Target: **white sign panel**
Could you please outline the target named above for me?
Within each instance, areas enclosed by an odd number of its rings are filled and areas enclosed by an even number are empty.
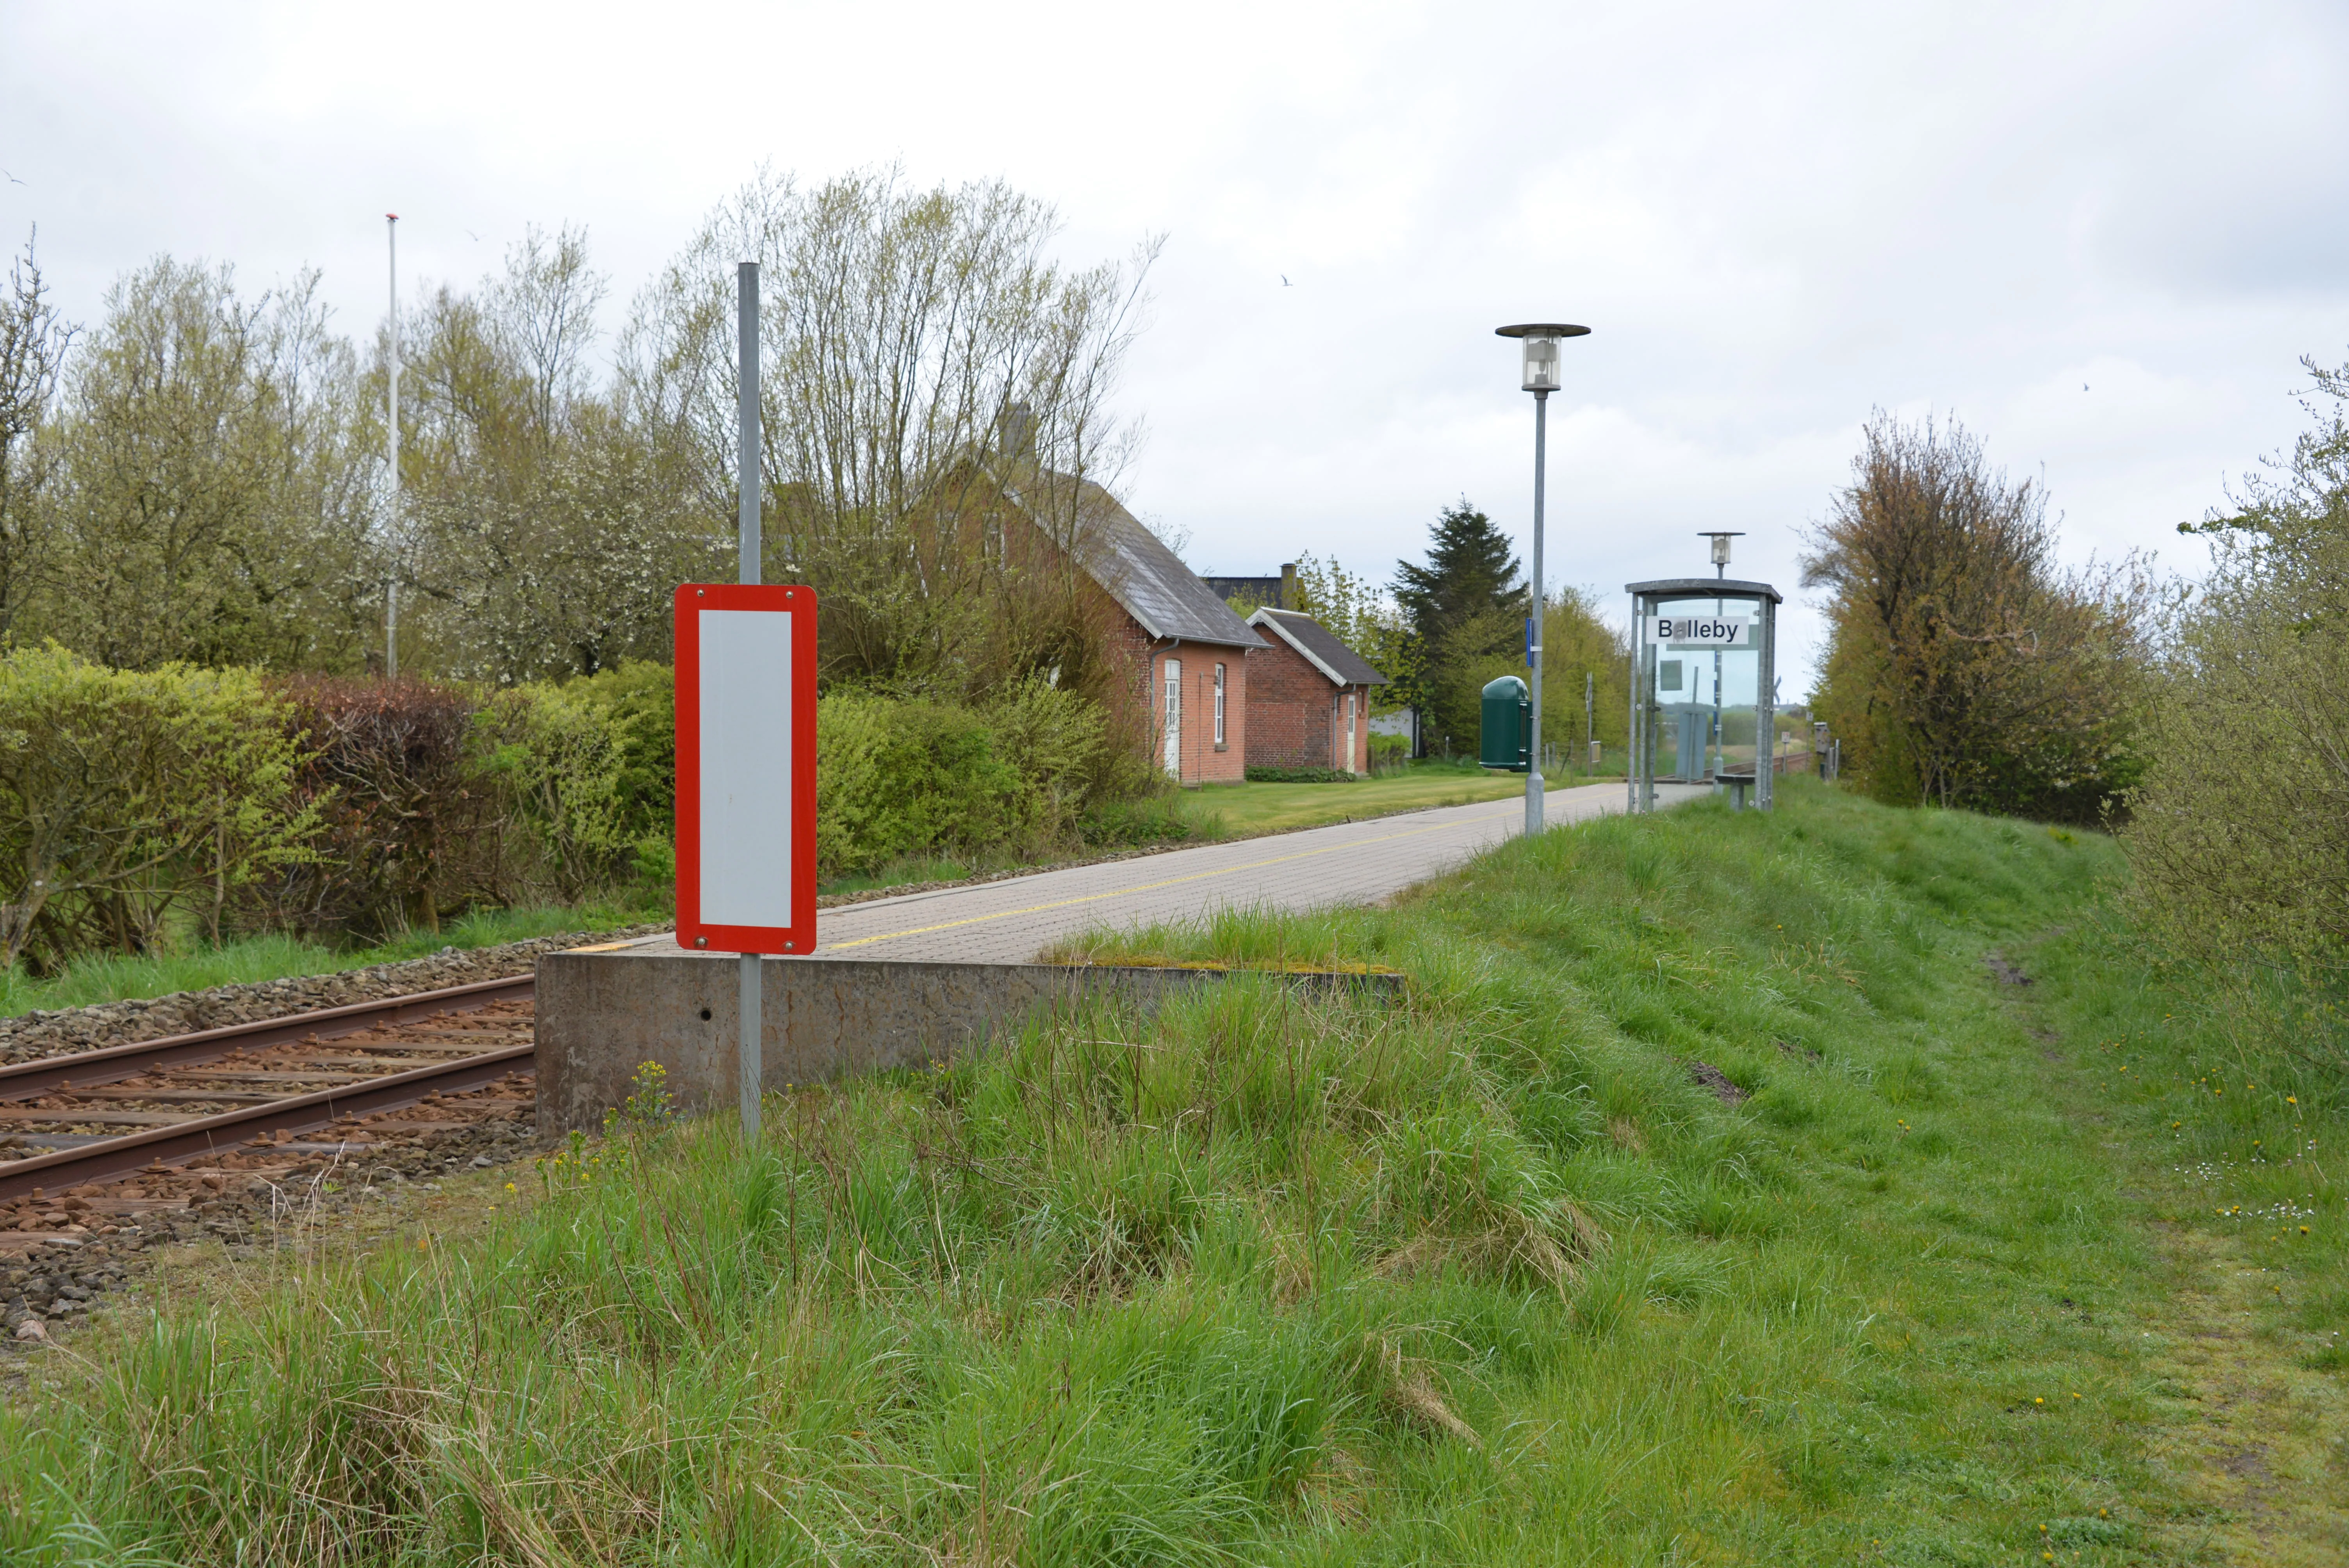
[[[1752,648],[1751,618],[1732,616],[1656,616],[1648,617],[1647,635],[1651,643],[1677,649],[1703,648]]]
[[[793,775],[791,719],[792,615],[755,611],[700,610],[699,616],[701,757],[699,867],[702,918],[711,925],[785,926],[792,924],[791,798]]]

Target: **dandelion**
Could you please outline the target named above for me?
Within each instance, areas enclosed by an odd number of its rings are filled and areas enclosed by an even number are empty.
[[[2286,1096],[2286,1104],[2297,1106],[2296,1097]]]
[[[2044,1406],[2044,1398],[2034,1397],[2033,1405],[2040,1405]]]

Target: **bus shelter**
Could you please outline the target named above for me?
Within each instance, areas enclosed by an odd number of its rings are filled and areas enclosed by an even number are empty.
[[[1708,784],[1742,810],[1749,794],[1762,810],[1772,805],[1775,616],[1782,596],[1769,583],[1689,577],[1626,584],[1633,601],[1633,658],[1628,810],[1636,812],[1654,810],[1658,782]]]

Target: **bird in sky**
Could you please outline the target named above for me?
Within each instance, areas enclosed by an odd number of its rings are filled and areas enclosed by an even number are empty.
[[[1281,274],[1281,280],[1284,287],[1293,286],[1285,274]]]
[[[4,169],[0,169],[0,174],[5,174],[10,182],[22,185],[29,184],[28,182],[15,176]]]
[[[2084,393],[2089,390],[2089,385],[2084,382],[2083,387]]]
[[[480,236],[470,230],[465,230],[469,236],[474,242],[480,242]]]

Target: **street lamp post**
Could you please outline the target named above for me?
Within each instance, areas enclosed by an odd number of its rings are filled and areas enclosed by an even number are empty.
[[[1722,731],[1723,653],[1717,647],[1713,655],[1713,775],[1717,779],[1722,773],[1725,753],[1725,738]],[[1711,562],[1715,565],[1717,580],[1725,578],[1725,569],[1731,559],[1732,539],[1743,536],[1743,531],[1703,531],[1699,535],[1709,539]],[[1716,616],[1724,611],[1724,602],[1716,600]]]
[[[1529,836],[1542,831],[1544,783],[1541,772],[1542,659],[1542,625],[1544,606],[1543,538],[1546,468],[1546,406],[1547,395],[1560,387],[1559,345],[1565,338],[1587,335],[1591,329],[1583,325],[1537,323],[1506,325],[1495,330],[1497,335],[1519,339],[1522,346],[1522,388],[1536,397],[1534,507],[1526,651],[1529,677],[1530,726],[1525,830]]]

